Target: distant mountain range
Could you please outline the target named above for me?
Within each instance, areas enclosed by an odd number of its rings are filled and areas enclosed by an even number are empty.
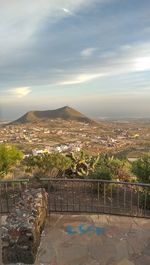
[[[95,121],[87,117],[83,114],[76,110],[70,107],[66,106],[64,107],[53,110],[37,111],[30,111],[25,114],[18,119],[12,122],[11,124],[22,124],[36,122],[43,121],[47,121],[51,119],[56,119],[60,118],[64,120],[76,121],[80,122],[89,123],[95,123]]]

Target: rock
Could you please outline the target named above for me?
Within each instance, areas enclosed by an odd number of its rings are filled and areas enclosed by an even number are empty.
[[[37,251],[40,241],[40,237],[45,221],[47,213],[47,194],[44,189],[32,189],[30,190],[25,190],[13,213],[9,214],[4,223],[2,227],[2,231],[1,235],[2,241],[2,259],[4,264],[15,263],[21,263],[30,264],[34,263],[36,256]]]

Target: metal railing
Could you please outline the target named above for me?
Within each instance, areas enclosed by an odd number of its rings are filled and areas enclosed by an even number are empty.
[[[0,181],[0,213],[6,213],[11,212],[16,202],[21,195],[22,191],[27,188],[35,187],[44,187],[48,193],[48,213],[54,212],[63,213],[67,212],[70,213],[93,213],[97,214],[101,213],[118,215],[129,216],[143,217],[150,218],[150,184],[123,182],[108,181],[104,180],[93,180],[89,179],[85,180],[77,179],[56,179],[42,178],[37,182],[32,182],[27,179],[11,181]]]
[[[21,196],[23,190],[27,189],[29,181],[29,179],[20,179],[16,180],[4,180],[0,181],[0,213],[2,214],[6,214],[12,212],[14,208],[16,203]]]

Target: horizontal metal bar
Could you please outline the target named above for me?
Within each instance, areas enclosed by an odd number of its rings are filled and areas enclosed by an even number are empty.
[[[28,179],[14,179],[12,180],[0,180],[0,184],[3,183],[1,184],[6,183],[17,183],[26,182],[30,182],[30,180]]]
[[[130,185],[135,186],[139,186],[146,187],[150,188],[150,184],[135,182],[130,182],[114,181],[105,180],[93,179],[65,179],[61,178],[57,179],[43,178],[39,178],[39,181],[43,181],[58,182],[88,182],[103,183],[121,185],[125,185],[129,186]],[[2,180],[1,179],[0,184],[3,183],[12,183],[17,182],[15,183],[24,182],[32,182],[32,179],[14,179],[12,180]]]
[[[121,185],[119,184],[123,185],[127,185],[128,187],[128,185],[137,186],[149,187],[150,189],[150,184],[135,182],[130,182],[114,181],[105,180],[91,179],[62,179],[64,178],[60,179],[57,179],[43,178],[38,179],[41,181],[59,182],[61,181],[62,182],[93,182],[106,183]]]

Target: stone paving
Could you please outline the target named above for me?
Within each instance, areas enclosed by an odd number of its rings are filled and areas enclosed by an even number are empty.
[[[150,220],[146,219],[131,218],[125,217],[101,215],[51,215],[48,219],[43,233],[39,250],[35,265],[150,265]]]
[[[48,217],[44,231],[42,234],[41,241],[36,260],[35,265],[150,265],[150,220],[146,219],[131,218],[125,217],[101,215],[56,215],[53,214]]]

